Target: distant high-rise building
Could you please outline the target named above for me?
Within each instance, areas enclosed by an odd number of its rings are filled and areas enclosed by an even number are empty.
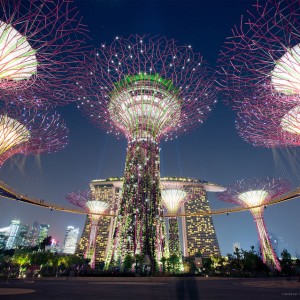
[[[10,225],[10,229],[8,238],[6,244],[6,249],[12,249],[16,248],[17,244],[18,233],[20,228],[20,220],[12,220]]]
[[[29,226],[27,225],[21,224],[19,229],[17,237],[16,244],[17,248],[19,246],[26,246],[26,242],[28,233]]]
[[[39,233],[39,225],[37,221],[35,221],[32,226],[30,231],[27,237],[27,239],[26,243],[29,247],[33,247],[37,245],[38,241]]]
[[[35,221],[32,226],[30,231],[27,235],[26,241],[24,242],[26,246],[33,247],[38,246],[48,235],[48,233],[50,225],[44,224],[40,224],[36,221]]]
[[[98,227],[98,235],[96,241],[96,252],[95,260],[96,264],[102,261],[105,261],[107,257],[112,255],[113,239],[114,234],[113,229],[115,225],[116,219],[115,217],[103,217],[99,220]],[[94,195],[95,199],[101,199],[102,196],[106,199],[109,197],[111,200],[110,213],[115,215],[119,203],[121,194],[122,186],[122,181],[118,178],[112,178],[105,180],[101,179],[99,180],[93,180],[90,184],[90,188]],[[78,255],[83,256],[86,251],[88,246],[91,227],[90,221],[90,217],[87,217],[80,241],[75,253]]]
[[[68,226],[66,230],[64,243],[63,248],[63,253],[68,254],[74,254],[76,249],[78,236],[79,234],[79,228],[75,228],[72,226]]]
[[[4,249],[6,248],[6,244],[9,236],[10,230],[10,226],[8,226],[6,227],[0,228],[0,249]]]

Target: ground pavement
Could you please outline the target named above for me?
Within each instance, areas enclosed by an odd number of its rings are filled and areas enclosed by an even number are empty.
[[[69,299],[76,300],[85,300],[102,299],[100,300],[120,299],[125,300],[130,299],[153,300],[182,299],[187,300],[194,299],[209,300],[228,299],[232,300],[237,299],[249,300],[270,299],[274,300],[279,299],[300,299],[300,283],[297,278],[248,279],[191,277],[193,278],[155,277],[139,278],[131,277],[115,277],[111,278],[105,277],[75,277],[73,278],[38,278],[33,281],[21,279],[12,279],[7,282],[0,282],[0,299],[4,299],[23,300],[27,299],[34,300],[46,300],[50,299],[61,300]]]

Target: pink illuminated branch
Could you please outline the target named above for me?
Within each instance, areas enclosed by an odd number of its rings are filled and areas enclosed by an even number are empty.
[[[32,154],[37,155],[43,153],[48,153],[55,152],[65,147],[68,142],[68,130],[65,125],[59,114],[45,111],[42,112],[34,109],[20,108],[11,103],[8,105],[2,105],[0,108],[0,165],[2,165],[7,159],[15,154],[19,154],[28,155]]]
[[[21,103],[28,106],[35,105],[33,95],[38,95],[43,102],[54,105],[67,103],[75,100],[72,91],[77,82],[81,81],[83,76],[78,63],[83,60],[86,49],[85,41],[87,29],[81,22],[78,13],[71,0],[56,0],[52,1],[44,0],[0,0],[0,88],[2,94],[8,94],[13,97],[20,96],[27,99]]]
[[[249,95],[244,93],[243,103],[236,105],[237,114],[236,127],[239,134],[244,140],[256,146],[266,147],[270,148],[277,147],[285,147],[300,146],[300,106],[293,101],[287,102],[281,101],[281,99],[286,97],[282,95],[272,95],[267,93],[263,94],[260,92],[257,94],[253,93]]]
[[[97,124],[118,135],[122,132],[129,140],[137,137],[152,138],[159,140],[163,137],[167,140],[172,138],[194,126],[203,123],[215,102],[215,90],[210,70],[205,63],[201,55],[193,51],[191,46],[178,46],[174,40],[169,40],[164,37],[158,37],[131,35],[127,39],[118,37],[109,45],[103,44],[92,59],[92,63],[89,69],[87,77],[91,80],[88,88],[83,90],[87,93],[80,97],[78,106],[83,108],[89,118]]]
[[[235,95],[243,94],[245,90],[250,90],[258,88],[263,88],[270,94],[272,93],[299,96],[300,90],[300,33],[300,7],[298,1],[290,0],[272,0],[262,1],[258,0],[251,10],[241,19],[241,23],[232,29],[232,34],[226,41],[220,55],[219,64],[220,81],[222,88],[229,97],[229,102],[234,102],[242,100]],[[289,102],[290,97],[283,97],[278,100]]]

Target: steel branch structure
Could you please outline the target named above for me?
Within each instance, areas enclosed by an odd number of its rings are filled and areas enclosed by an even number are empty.
[[[52,1],[44,0],[0,0],[0,88],[2,94],[8,94],[16,97],[21,95],[22,105],[30,106],[42,103],[49,103],[54,105],[63,104],[76,99],[71,93],[76,84],[82,80],[79,64],[82,60],[87,49],[85,44],[87,28],[78,20],[78,13],[71,0],[56,0]],[[39,98],[29,97],[38,94]]]
[[[101,215],[98,215],[107,212],[111,204],[108,198],[95,199],[94,194],[90,191],[79,191],[70,193],[66,196],[66,200],[73,204],[82,208],[90,215],[91,224],[89,242],[85,255],[85,259],[86,258],[92,259],[91,260],[90,264],[92,268],[95,268],[95,257],[96,241],[99,227],[98,225]]]
[[[294,0],[271,0],[263,1],[257,0],[257,2],[249,12],[247,17],[243,17],[239,26],[235,26],[232,31],[232,36],[228,38],[221,52],[220,61],[221,85],[228,91],[231,101],[240,101],[240,97],[236,100],[231,93],[232,91],[235,95],[243,94],[245,90],[250,90],[254,88],[263,88],[270,94],[280,94],[292,96],[292,102],[295,97],[299,100],[300,86],[300,11],[299,2]],[[291,101],[291,97],[281,97],[275,100],[280,101],[287,102]]]
[[[92,121],[117,135],[124,134],[128,142],[124,179],[123,198],[120,205],[118,229],[117,237],[118,241],[117,256],[123,258],[128,253],[133,254],[142,253],[150,258],[152,272],[162,256],[164,246],[163,229],[163,210],[161,199],[159,181],[159,142],[163,137],[167,140],[172,138],[194,126],[203,122],[210,111],[215,100],[215,91],[209,69],[204,63],[201,55],[194,53],[191,46],[177,46],[174,40],[169,40],[163,37],[155,37],[132,35],[127,39],[116,37],[112,44],[108,45],[103,44],[95,55],[95,62],[93,67],[89,68],[87,76],[91,80],[85,96],[80,99],[78,106],[83,108]]]
[[[255,179],[239,181],[233,185],[229,186],[225,192],[218,194],[218,198],[223,201],[238,204],[244,207],[249,207],[256,224],[260,242],[261,251],[263,262],[271,268],[275,268],[280,271],[280,266],[273,249],[266,228],[263,215],[264,207],[260,206],[255,208],[250,208],[251,206],[267,204],[277,197],[285,193],[290,189],[290,185],[287,181],[282,179],[267,178],[263,179],[257,178]]]
[[[282,103],[280,99],[286,96],[272,95],[260,92],[257,94],[253,92],[249,97],[245,92],[244,94],[243,103],[238,105],[236,127],[239,134],[244,140],[256,146],[271,148],[276,147],[285,147],[300,146],[300,106],[293,102]]]
[[[65,147],[68,142],[68,130],[65,125],[59,114],[55,113],[38,111],[34,109],[18,108],[12,104],[0,106],[0,166],[10,157],[16,154],[20,154],[27,155],[32,154],[37,155],[44,152],[48,153],[55,152]]]

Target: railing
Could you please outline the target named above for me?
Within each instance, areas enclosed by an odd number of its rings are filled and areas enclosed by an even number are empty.
[[[7,185],[7,184],[0,180],[0,190],[3,190],[9,194],[13,195],[12,196],[6,195],[0,195],[1,197],[6,198],[11,200],[15,200],[28,204],[50,209],[51,210],[61,211],[64,212],[80,214],[88,214],[84,211],[79,209],[73,209],[64,207],[53,203],[43,201],[45,200],[43,199],[36,199],[29,197],[25,194],[22,194],[18,192],[14,189]],[[100,215],[107,216],[114,216],[112,215],[106,214],[102,214]]]
[[[5,191],[12,196],[6,195],[0,195],[0,196],[11,200],[15,200],[23,202],[29,204],[57,211],[80,214],[88,214],[84,211],[79,209],[73,209],[64,207],[50,202],[46,202],[42,199],[35,199],[27,196],[18,192],[0,180],[0,190]],[[282,195],[265,204],[248,207],[244,207],[240,206],[210,210],[205,212],[201,212],[185,214],[176,214],[176,217],[197,216],[217,215],[222,214],[226,214],[244,211],[255,208],[261,207],[265,207],[271,205],[277,204],[282,202],[295,199],[300,197],[300,188],[297,189]],[[117,215],[111,214],[96,214],[98,215],[110,217],[114,217]],[[167,214],[163,217],[174,217],[174,215],[169,215]]]

